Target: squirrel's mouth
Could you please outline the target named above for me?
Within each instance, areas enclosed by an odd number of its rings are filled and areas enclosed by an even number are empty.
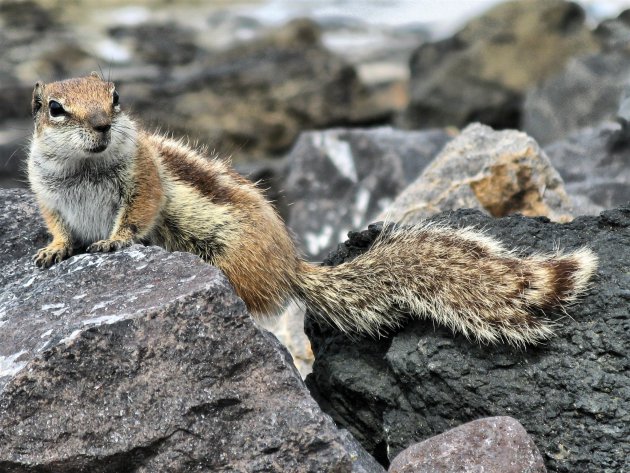
[[[100,153],[104,151],[107,148],[108,144],[104,143],[89,149],[87,151],[91,153]]]

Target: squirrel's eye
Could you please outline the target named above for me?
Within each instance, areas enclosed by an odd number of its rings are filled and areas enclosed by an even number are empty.
[[[115,92],[114,90],[113,95],[113,105],[115,106],[119,105],[119,95],[116,90]]]
[[[63,107],[59,102],[52,100],[51,100],[48,105],[49,105],[49,111],[51,116],[53,117],[57,117],[62,116],[65,112],[65,111]]]

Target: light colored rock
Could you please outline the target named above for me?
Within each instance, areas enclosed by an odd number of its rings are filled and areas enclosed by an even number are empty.
[[[273,333],[276,337],[289,351],[295,365],[303,379],[312,371],[312,365],[314,361],[314,357],[310,343],[304,332],[304,320],[305,312],[304,308],[296,303],[291,303],[279,316],[257,321],[258,325]]]
[[[547,473],[542,458],[533,441],[519,422],[511,417],[495,417],[481,419],[467,423],[441,434],[409,447],[396,456],[389,468],[388,473]]]
[[[495,131],[485,125],[471,124],[447,146],[423,172],[418,179],[402,192],[387,211],[381,213],[377,219],[403,223],[414,223],[441,211],[462,208],[476,208],[497,217],[518,213],[528,216],[545,216],[553,220],[564,222],[572,219],[570,199],[564,189],[562,179],[538,144],[524,133],[512,130]]]

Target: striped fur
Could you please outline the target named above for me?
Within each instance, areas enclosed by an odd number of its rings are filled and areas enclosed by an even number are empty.
[[[37,84],[33,97],[35,124],[29,159],[29,178],[54,241],[35,256],[36,264],[47,267],[69,257],[77,246],[93,251],[112,251],[136,242],[154,243],[172,251],[190,251],[222,269],[254,315],[262,316],[275,313],[291,298],[298,299],[341,330],[375,335],[412,317],[428,317],[472,338],[485,342],[536,343],[551,335],[551,324],[532,313],[566,306],[584,291],[598,261],[588,248],[566,254],[538,255],[522,258],[480,232],[426,224],[387,232],[364,254],[347,263],[334,268],[311,265],[301,259],[283,222],[256,186],[233,171],[226,162],[197,151],[182,142],[144,132],[112,103],[114,85],[92,76],[47,85]],[[59,101],[68,112],[64,117],[52,116],[48,108],[49,100]],[[111,131],[98,131],[109,122]]]

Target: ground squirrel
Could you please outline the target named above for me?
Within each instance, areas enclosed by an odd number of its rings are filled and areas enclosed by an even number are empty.
[[[254,316],[272,314],[294,297],[342,331],[356,331],[373,335],[400,324],[408,316],[427,317],[482,342],[536,343],[552,334],[549,322],[531,314],[565,306],[583,292],[596,267],[597,257],[585,247],[571,253],[520,257],[483,233],[470,229],[456,229],[427,224],[387,231],[366,253],[338,267],[321,267],[302,260],[281,218],[255,185],[238,174],[224,161],[169,138],[143,131],[121,108],[114,84],[95,75],[35,86],[31,103],[35,124],[28,162],[29,180],[53,240],[35,255],[36,264],[45,268],[72,255],[74,250],[87,248],[87,252],[109,252],[137,242],[160,245],[168,250],[193,252],[223,271]]]

